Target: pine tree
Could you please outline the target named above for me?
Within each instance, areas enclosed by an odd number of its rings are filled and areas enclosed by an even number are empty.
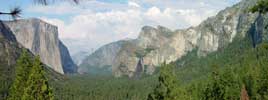
[[[40,61],[39,57],[36,57],[34,61],[33,67],[30,73],[30,74],[29,78],[27,82],[27,86],[24,93],[22,97],[22,100],[53,100],[53,98],[52,89],[49,87],[48,80],[45,76],[45,73],[41,62]]]
[[[178,82],[176,78],[176,76],[174,72],[174,68],[173,68],[174,66],[166,64],[163,64],[161,67],[160,71],[160,75],[158,79],[159,83],[154,90],[153,93],[149,94],[148,99],[149,100],[179,100],[179,95]]]
[[[257,91],[259,95],[259,99],[266,100],[268,99],[268,73],[267,75],[268,71],[268,66],[267,68],[268,62],[268,44],[266,43],[264,43],[260,45],[257,49],[259,49],[258,52],[259,61],[258,61],[260,65],[260,69],[261,69],[259,73],[259,79],[257,80],[258,82],[258,89]]]
[[[236,78],[234,73],[232,69],[230,68],[228,68],[222,73],[219,72],[219,67],[215,66],[214,65],[214,70],[211,76],[212,76],[208,83],[203,92],[202,100],[237,100],[241,97],[239,97],[240,91],[240,84],[238,79]]]
[[[23,94],[25,89],[24,88],[26,87],[26,83],[28,79],[29,73],[32,66],[33,65],[29,55],[27,52],[28,51],[24,49],[20,57],[17,61],[15,75],[16,73],[15,79],[12,85],[10,90],[10,94],[8,98],[8,100],[20,100],[19,96],[20,97],[22,97]]]
[[[220,80],[218,66],[214,66],[213,68],[213,72],[212,72],[210,80],[206,83],[208,83],[203,92],[202,100],[223,100],[224,96],[223,91],[224,93],[223,88],[224,88],[223,85],[220,84]]]

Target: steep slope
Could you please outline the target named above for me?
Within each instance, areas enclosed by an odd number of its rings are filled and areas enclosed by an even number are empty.
[[[199,25],[195,27],[191,27],[187,29],[181,29],[173,31],[161,26],[155,28],[147,26],[143,27],[138,38],[134,40],[126,41],[120,45],[120,50],[115,56],[112,63],[104,61],[103,65],[111,65],[113,73],[116,76],[128,75],[130,77],[134,76],[137,71],[137,66],[140,61],[143,62],[143,70],[145,70],[149,73],[153,72],[155,67],[164,62],[169,63],[178,59],[185,55],[192,50],[196,49],[199,57],[205,56],[210,53],[219,50],[223,49],[227,45],[233,41],[234,37],[239,36],[243,38],[248,31],[254,31],[250,33],[262,34],[257,31],[264,28],[260,26],[263,17],[257,14],[252,14],[248,13],[248,8],[252,6],[257,2],[254,0],[244,0],[239,3],[233,6],[221,11],[215,16],[211,17],[204,21]],[[97,61],[95,61],[92,63],[86,60],[82,63],[86,63],[89,65],[97,66],[101,67],[102,66],[94,63],[102,63]],[[260,41],[259,35],[253,34],[252,36],[256,41],[256,42]],[[95,52],[104,51],[109,51],[105,54],[109,54],[111,50],[103,50],[105,46]],[[94,56],[89,56],[87,59],[94,59]],[[104,56],[97,59],[106,59]],[[96,53],[91,54],[95,55]],[[87,67],[90,68],[90,66]]]
[[[18,58],[21,51],[21,46],[17,42],[15,37],[10,30],[6,25],[5,26],[1,20],[0,22],[0,98],[1,100],[7,97],[8,93],[8,88],[9,90],[10,84],[11,84],[14,77],[14,66],[16,63],[16,59]]]
[[[112,63],[113,63],[116,56],[120,49],[121,49],[122,43],[127,42],[124,40],[120,41],[114,43],[108,44],[102,47],[88,57],[85,58],[80,65],[79,69],[78,70],[79,73],[86,73],[90,71],[94,68],[98,67],[101,68],[105,68],[103,69],[107,68],[107,69],[111,68]],[[91,67],[88,67],[89,66]]]
[[[38,19],[28,19],[22,20],[24,19],[13,22],[5,22],[9,27],[12,31],[16,37],[17,41],[26,48],[28,48],[34,55],[38,55],[41,57],[41,61],[56,71],[63,74],[66,73],[71,73],[76,72],[76,66],[71,59],[69,53],[67,49],[61,42],[58,37],[58,31],[57,27],[49,24]]]
[[[64,73],[76,73],[77,71],[77,67],[75,63],[73,61],[71,57],[67,47],[60,41],[59,44],[60,53],[61,57],[61,65],[62,63]]]

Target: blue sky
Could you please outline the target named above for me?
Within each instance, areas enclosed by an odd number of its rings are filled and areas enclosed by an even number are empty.
[[[217,12],[240,1],[241,0],[82,0],[79,5],[77,5],[71,2],[54,2],[47,6],[44,6],[36,4],[31,0],[0,0],[0,11],[9,11],[13,7],[19,6],[23,9],[22,18],[29,18],[36,17],[58,26],[59,30],[59,36],[61,39],[67,46],[72,54],[74,54],[80,51],[92,52],[92,48],[94,50],[105,44],[123,39],[136,38],[139,34],[141,28],[146,25],[153,26],[161,25],[167,27],[171,29],[179,29],[197,25],[201,22],[209,17],[217,14]],[[0,16],[1,19],[10,19],[7,17]]]

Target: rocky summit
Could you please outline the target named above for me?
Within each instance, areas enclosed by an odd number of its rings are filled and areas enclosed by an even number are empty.
[[[66,73],[72,73],[76,72],[77,68],[77,67],[72,60],[69,54],[69,51],[59,39],[58,36],[58,31],[57,27],[47,23],[41,20],[37,19],[33,18],[35,19],[23,19],[15,21],[8,21],[4,22],[10,29],[12,31],[16,38],[19,43],[24,47],[30,50],[33,54],[37,56],[37,55],[40,56],[42,62],[50,67],[56,71],[63,74]]]
[[[99,49],[94,53],[88,56],[82,63],[79,68],[81,72],[85,73],[85,72],[93,67],[111,67],[113,75],[118,77],[124,75],[131,77],[135,76],[138,71],[143,71],[149,74],[152,74],[157,66],[164,62],[169,63],[179,59],[185,55],[189,52],[193,50],[197,50],[198,56],[201,57],[205,56],[210,53],[221,49],[225,47],[235,39],[235,37],[244,37],[250,31],[254,31],[250,33],[260,34],[258,30],[265,28],[261,25],[267,16],[262,16],[256,13],[248,13],[249,6],[250,7],[257,3],[255,0],[244,0],[239,3],[233,6],[221,11],[215,16],[209,18],[196,27],[192,27],[185,29],[171,30],[162,26],[157,26],[156,28],[148,26],[143,27],[138,38],[131,40],[125,40],[108,44],[104,46]],[[252,36],[257,43],[260,40],[257,36]],[[141,66],[143,70],[138,69],[136,68]]]

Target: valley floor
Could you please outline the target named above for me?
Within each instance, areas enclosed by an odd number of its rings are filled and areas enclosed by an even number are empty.
[[[55,93],[55,99],[60,100],[144,100],[146,99],[148,94],[152,91],[157,82],[157,77],[155,76],[150,76],[144,77],[138,80],[130,79],[125,77],[121,78],[116,78],[109,76],[93,75],[95,76],[89,75],[76,75],[74,76],[68,76],[68,78],[54,84],[55,88],[54,87]]]
[[[221,99],[226,100],[238,100],[243,97],[240,96],[242,90],[246,92],[246,97],[255,100],[266,100],[268,93],[267,83],[268,77],[265,73],[268,73],[267,61],[268,55],[268,48],[267,43],[261,43],[255,48],[252,47],[251,41],[248,37],[244,39],[238,39],[226,47],[216,52],[210,54],[205,57],[198,57],[195,50],[190,53],[181,59],[165,66],[172,66],[176,69],[166,70],[162,66],[159,72],[152,76],[146,76],[136,80],[125,77],[119,78],[113,78],[112,76],[90,75],[79,75],[67,76],[67,78],[60,81],[53,82],[53,86],[55,93],[55,99],[62,100],[135,100],[145,100],[151,96],[150,100],[160,100],[156,97],[167,98],[174,96],[173,100],[217,100]],[[174,94],[169,94],[169,91],[174,91]]]

